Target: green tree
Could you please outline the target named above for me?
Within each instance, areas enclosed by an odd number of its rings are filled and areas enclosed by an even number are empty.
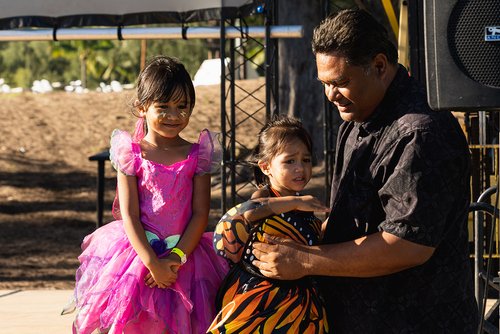
[[[147,58],[149,58],[155,55],[164,55],[176,57],[184,64],[191,77],[195,77],[193,76],[207,55],[207,44],[206,40],[196,39],[190,40],[154,40],[148,41]]]
[[[138,75],[139,69],[140,43],[139,41],[134,40],[132,41],[113,41],[113,48],[106,52],[100,51],[95,58],[96,68],[96,74],[95,78],[99,80],[99,82],[109,82],[113,80],[116,80],[123,83],[133,83]]]
[[[10,42],[4,49],[0,51],[0,57],[4,60],[2,61],[1,76],[12,86],[30,87],[34,79],[41,79],[44,74],[47,78],[48,66],[48,60],[50,57],[50,50],[49,45],[45,42]]]
[[[96,58],[99,52],[104,51],[109,51],[114,48],[114,46],[111,41],[103,40],[105,41],[97,41],[78,40],[74,41],[64,41],[55,43],[52,52],[52,58],[77,58],[79,63],[80,73],[78,77],[81,81],[83,87],[87,87],[89,74],[89,72],[93,79],[99,71],[99,65],[103,65],[96,62]]]

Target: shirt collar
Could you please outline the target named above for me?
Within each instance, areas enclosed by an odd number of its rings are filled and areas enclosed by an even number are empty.
[[[382,101],[375,109],[368,119],[360,124],[360,129],[362,129],[368,134],[372,134],[379,131],[383,125],[387,123],[387,120],[397,116],[395,114],[390,112],[395,106],[398,100],[408,88],[409,82],[409,75],[406,69],[400,64],[399,65],[397,73],[387,90]]]

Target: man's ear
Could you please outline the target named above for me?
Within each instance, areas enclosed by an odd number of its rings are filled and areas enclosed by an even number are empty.
[[[376,72],[379,76],[383,76],[386,74],[388,65],[388,60],[385,54],[381,53],[378,53],[373,59],[372,63],[373,62]]]
[[[262,171],[264,175],[269,176],[270,174],[270,167],[269,163],[262,160],[258,160],[258,165],[261,170]]]

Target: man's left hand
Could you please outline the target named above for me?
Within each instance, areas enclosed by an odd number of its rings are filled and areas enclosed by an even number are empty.
[[[253,245],[253,253],[257,259],[252,262],[260,271],[264,276],[271,278],[283,280],[293,280],[301,278],[307,275],[307,270],[306,266],[309,262],[308,257],[307,247],[288,238],[284,238],[263,234],[267,243],[255,242]]]

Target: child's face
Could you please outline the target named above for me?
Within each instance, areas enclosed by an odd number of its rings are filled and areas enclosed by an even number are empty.
[[[191,112],[190,104],[186,97],[183,97],[177,101],[159,102],[154,102],[146,109],[141,111],[141,115],[146,118],[148,129],[148,133],[152,131],[161,136],[167,138],[176,138],[182,130],[188,125]]]
[[[285,145],[281,152],[274,157],[268,162],[259,161],[259,166],[264,174],[268,176],[272,187],[276,190],[283,196],[295,195],[295,193],[303,190],[311,178],[312,168],[311,153],[303,142],[299,139],[294,139]]]

